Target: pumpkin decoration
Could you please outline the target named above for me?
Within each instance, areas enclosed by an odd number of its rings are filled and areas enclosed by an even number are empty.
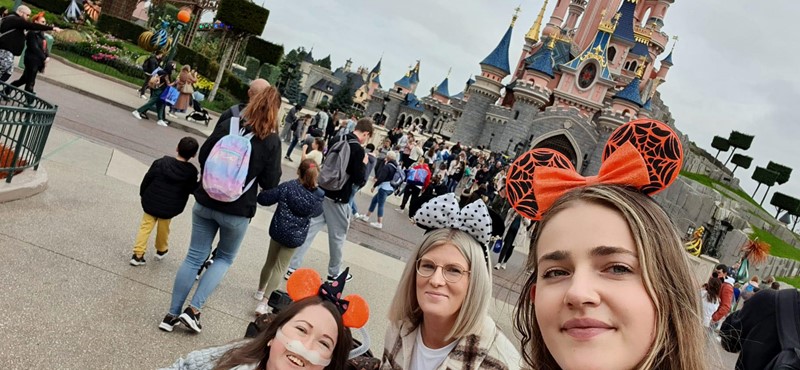
[[[177,20],[182,23],[188,23],[191,19],[191,9],[187,7],[183,7],[177,14]]]

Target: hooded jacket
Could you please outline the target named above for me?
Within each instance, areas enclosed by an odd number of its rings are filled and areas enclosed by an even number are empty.
[[[157,218],[164,219],[170,219],[183,212],[188,200],[189,195],[193,193],[197,187],[198,181],[198,171],[194,165],[188,162],[181,161],[173,157],[166,156],[154,161],[142,181],[140,187],[141,204],[144,212]]]
[[[766,289],[758,292],[746,301],[742,309],[731,314],[723,323],[720,328],[721,344],[726,351],[735,353],[740,352],[735,368],[736,370],[764,369],[767,365],[781,350],[777,323],[778,317],[776,303],[776,297],[779,291],[771,289]],[[798,297],[795,294],[795,307],[799,306]],[[781,323],[791,325],[796,323]]]
[[[269,230],[270,237],[277,242],[288,248],[296,248],[303,244],[307,235],[311,217],[316,217],[322,214],[323,191],[317,188],[313,191],[307,189],[296,179],[282,183],[278,187],[261,192],[258,196],[258,204],[265,206],[270,206],[277,203],[277,209],[272,218]]]

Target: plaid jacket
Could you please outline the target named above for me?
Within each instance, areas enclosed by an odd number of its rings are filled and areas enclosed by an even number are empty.
[[[456,346],[437,370],[519,370],[521,362],[520,355],[516,348],[500,330],[492,319],[487,317],[485,321],[480,335],[470,335],[459,339]],[[412,353],[415,347],[416,335],[418,328],[410,330],[411,324],[404,320],[398,327],[396,322],[387,329],[385,341],[385,347],[381,363],[381,370],[410,370]]]

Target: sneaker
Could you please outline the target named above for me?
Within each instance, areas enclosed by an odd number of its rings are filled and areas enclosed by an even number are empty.
[[[157,123],[157,125],[164,127],[168,126],[167,122],[163,120],[158,120]]]
[[[284,280],[288,280],[291,275],[292,275],[295,270],[291,269],[288,269],[284,276]]]
[[[170,314],[167,314],[159,325],[159,329],[160,329],[167,332],[172,332],[175,326],[179,324],[180,324],[180,322],[179,318]]]
[[[289,160],[287,161],[293,162],[293,161],[289,156],[285,156],[284,159]]]
[[[255,310],[255,314],[258,316],[269,313],[271,312],[271,308],[269,306],[267,302],[266,302],[261,301],[257,306]]]
[[[355,213],[357,214],[353,216],[358,220],[362,220],[360,221],[368,222],[369,218],[368,216],[361,214]]]
[[[142,266],[146,264],[146,262],[144,258],[144,256],[137,257],[135,254],[133,254],[130,261],[130,265],[135,266]]]
[[[506,268],[506,263],[502,263],[501,265],[501,269],[505,270]]]
[[[165,258],[169,252],[169,250],[167,250],[163,252],[157,251],[156,254],[155,258],[159,261]]]
[[[336,280],[337,276],[329,275],[327,277],[327,281],[331,282]],[[352,275],[348,273],[346,280],[348,282],[352,280],[353,278],[353,276]]]
[[[140,120],[142,119],[141,115],[138,111],[134,110],[136,111],[132,111],[131,113],[136,119],[140,119]]]
[[[404,208],[396,208],[395,211],[402,213],[404,212]]]
[[[140,98],[143,99],[147,99],[147,96],[144,94],[140,94]]]
[[[254,293],[253,297],[255,300],[262,301],[264,297],[264,291],[258,290],[258,291]]]
[[[202,328],[199,317],[200,313],[195,314],[191,307],[187,307],[184,311],[179,317],[180,322],[182,323],[196,333],[201,333]]]
[[[501,263],[497,263],[494,267],[495,270],[500,270],[502,265]]]
[[[375,222],[371,222],[369,225],[374,228],[378,229],[382,229],[382,223]]]

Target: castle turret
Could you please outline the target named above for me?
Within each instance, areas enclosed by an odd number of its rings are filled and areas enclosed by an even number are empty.
[[[619,75],[627,58],[630,50],[635,44],[635,35],[634,30],[636,5],[636,1],[629,1],[625,0],[622,4],[618,12],[615,16],[618,20],[617,26],[612,36],[607,55],[611,71],[616,75]]]
[[[554,71],[555,63],[553,57],[553,49],[557,38],[553,36],[545,47],[543,47],[535,54],[531,58],[532,62],[527,67],[524,75],[522,79],[518,80],[514,91],[516,99],[527,99],[539,108],[545,105],[550,99],[552,92],[548,86],[555,76]]]
[[[414,68],[410,67],[409,71],[399,80],[394,83],[394,87],[393,91],[404,95],[408,93],[413,93],[416,86],[416,84],[412,84],[412,76],[415,72],[414,73]]]
[[[571,0],[568,10],[569,10],[568,16],[564,26],[565,29],[570,30],[575,28],[578,20],[584,12],[586,10],[587,0]]]
[[[658,71],[657,78],[664,80],[666,80],[667,75],[669,71],[669,70],[673,65],[672,57],[674,49],[661,61],[660,67]]]
[[[513,73],[514,79],[521,79],[527,65],[526,59],[533,54],[535,45],[540,41],[541,28],[548,1],[549,0],[545,0],[541,8],[535,21],[528,32],[525,37],[525,43],[523,46],[523,50],[520,56],[515,72]]]
[[[509,61],[509,49],[513,28],[518,17],[519,8],[517,8],[510,25],[498,44],[486,58],[480,63],[481,75],[475,76],[476,82],[469,87],[468,91],[469,99],[463,111],[471,113],[463,116],[461,121],[457,123],[453,139],[469,145],[476,145],[478,138],[481,134],[486,112],[500,97],[503,79],[510,74]]]
[[[369,95],[371,96],[375,90],[382,88],[380,81],[381,68],[382,60],[382,56],[376,65],[369,74],[367,81],[369,85]]]
[[[588,3],[585,11],[581,17],[580,24],[577,29],[573,40],[580,50],[584,49],[592,43],[598,28],[601,23],[613,18],[614,14],[607,14],[605,13],[619,8],[620,4],[623,0],[593,0]]]
[[[549,20],[542,33],[542,34],[547,35],[551,35],[555,32],[560,34],[564,21],[570,2],[566,0],[559,0]]]

